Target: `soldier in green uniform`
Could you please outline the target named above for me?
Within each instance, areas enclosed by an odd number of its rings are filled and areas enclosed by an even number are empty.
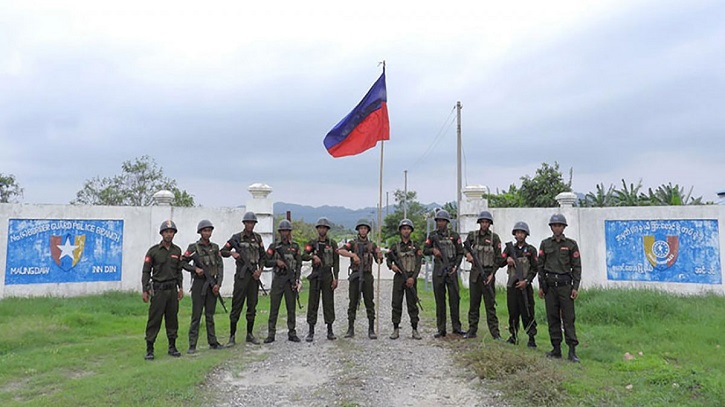
[[[530,232],[528,224],[520,220],[514,225],[512,233],[515,238],[514,242],[508,243],[502,254],[508,265],[507,271],[508,275],[507,284],[507,304],[509,316],[509,328],[510,336],[506,342],[513,344],[518,343],[518,331],[520,318],[525,331],[529,338],[527,346],[531,348],[536,348],[535,336],[537,332],[537,325],[535,319],[533,289],[531,284],[536,276],[538,269],[537,251],[535,247],[527,243],[526,239]],[[521,269],[519,274],[516,268],[517,261]]]
[[[237,326],[245,300],[247,304],[246,318],[247,324],[246,342],[254,344],[260,344],[259,340],[252,334],[255,320],[261,273],[266,260],[266,254],[261,236],[253,230],[257,222],[257,216],[252,212],[246,212],[243,217],[244,230],[233,235],[227,242],[221,250],[221,256],[226,257],[233,257],[236,262],[236,272],[234,278],[234,285],[232,301],[232,309],[230,313],[230,337],[227,346],[234,346]]]
[[[361,292],[364,301],[369,324],[368,335],[369,339],[378,339],[374,329],[375,311],[372,266],[373,262],[382,263],[382,255],[377,245],[368,239],[368,234],[372,228],[369,222],[363,219],[358,221],[356,228],[358,234],[356,239],[345,244],[339,251],[339,255],[353,259],[350,267],[351,271],[349,283],[348,330],[345,335],[346,338],[354,337],[354,323]],[[360,264],[362,264],[363,275],[362,290],[360,289],[359,270]]]
[[[177,229],[173,221],[167,220],[160,225],[161,242],[151,247],[146,254],[142,272],[143,302],[150,302],[145,338],[147,343],[146,360],[154,360],[154,343],[161,326],[162,319],[164,319],[169,346],[168,354],[175,357],[182,356],[176,347],[176,341],[178,330],[178,314],[179,302],[183,297],[183,277],[181,265],[181,249],[172,242]]]
[[[424,246],[423,254],[434,256],[433,286],[436,305],[436,313],[437,331],[434,337],[438,338],[446,336],[446,290],[448,294],[453,333],[464,336],[461,326],[459,309],[460,303],[460,291],[458,277],[458,269],[463,258],[463,250],[461,238],[456,232],[449,230],[450,216],[446,210],[439,210],[434,217],[436,224],[436,230],[429,235]]]
[[[192,305],[192,312],[189,333],[189,354],[195,354],[202,312],[204,313],[206,325],[207,340],[209,345],[212,349],[222,349],[223,347],[216,338],[214,316],[219,292],[223,279],[223,262],[218,245],[210,241],[214,227],[211,221],[205,219],[199,222],[197,228],[200,238],[197,242],[190,244],[182,257],[182,265],[184,269],[190,272],[192,283],[191,291]],[[211,278],[207,278],[206,272]]]
[[[319,237],[310,241],[306,246],[302,257],[303,261],[312,261],[313,272],[308,276],[310,284],[307,313],[307,321],[309,325],[309,331],[305,339],[308,343],[313,341],[315,328],[321,295],[322,299],[324,321],[327,326],[327,340],[336,340],[333,330],[333,324],[335,320],[334,297],[334,291],[338,286],[339,266],[339,256],[337,242],[326,235],[330,229],[330,222],[326,217],[320,217],[315,225]]]
[[[299,245],[291,240],[292,223],[287,220],[283,220],[278,224],[279,239],[271,244],[268,248],[266,266],[273,268],[273,278],[270,293],[270,310],[268,324],[268,335],[264,343],[275,342],[276,324],[282,299],[284,297],[287,313],[288,339],[293,342],[301,342],[296,332],[295,300],[300,288],[301,256]]]
[[[496,340],[501,340],[498,319],[496,313],[495,290],[495,272],[504,265],[505,261],[501,255],[501,241],[498,235],[489,229],[493,224],[493,217],[489,211],[483,211],[479,214],[477,222],[480,226],[479,230],[470,232],[467,237],[465,245],[472,248],[483,270],[483,275],[475,267],[471,270],[469,279],[470,295],[470,306],[468,315],[469,329],[464,338],[476,338],[477,334],[480,312],[481,297],[483,299],[486,316],[486,320],[490,334]],[[465,249],[467,261],[473,262],[473,254]]]
[[[563,321],[565,341],[569,348],[568,359],[574,362],[579,362],[575,349],[578,344],[575,327],[575,311],[574,302],[578,295],[581,277],[581,262],[579,249],[576,241],[564,236],[563,232],[567,224],[565,217],[560,214],[554,214],[550,219],[549,224],[553,235],[541,242],[539,253],[539,267],[538,272],[540,288],[539,296],[545,299],[548,326],[551,342],[553,347],[552,351],[546,353],[546,357],[557,358],[562,358],[561,348],[562,336],[561,327]]]
[[[419,319],[419,311],[416,299],[417,291],[416,284],[422,262],[422,249],[409,238],[415,227],[410,219],[403,219],[399,224],[399,229],[401,241],[392,245],[387,255],[387,266],[396,273],[393,280],[392,309],[393,332],[389,339],[399,339],[399,325],[401,321],[403,298],[405,296],[407,307],[412,329],[412,338],[418,340],[422,339],[417,330]],[[393,258],[397,259],[403,269],[394,263]]]

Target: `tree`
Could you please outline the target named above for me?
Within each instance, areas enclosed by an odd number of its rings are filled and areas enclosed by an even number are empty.
[[[71,204],[130,206],[150,206],[153,202],[153,194],[161,190],[168,190],[175,194],[174,206],[194,206],[193,196],[186,191],[178,188],[175,180],[165,177],[163,171],[150,156],[145,155],[132,161],[126,161],[122,163],[122,174],[109,178],[95,177],[85,182],[83,188],[77,192],[75,200],[71,201]]]
[[[18,198],[21,198],[23,194],[23,189],[19,185],[14,175],[10,174],[7,175],[0,173],[0,203],[13,203],[18,202]]]
[[[690,196],[694,187],[692,187],[685,195],[684,188],[676,184],[673,186],[671,182],[666,185],[662,185],[653,191],[650,187],[648,191],[650,193],[648,194],[650,202],[654,205],[660,205],[664,206],[673,205],[703,205],[702,197],[694,198]]]
[[[560,192],[571,192],[572,170],[570,169],[568,182],[564,182],[562,173],[559,169],[559,165],[556,161],[552,167],[546,163],[542,163],[541,167],[536,170],[536,174],[533,178],[526,175],[519,179],[522,181],[520,189],[512,184],[509,189],[501,194],[494,195],[490,194],[485,196],[489,201],[489,206],[494,207],[557,207],[558,203],[555,198]]]
[[[615,206],[649,206],[650,202],[646,195],[640,192],[642,186],[642,182],[641,178],[636,186],[632,183],[629,184],[629,187],[624,179],[622,179],[622,184],[623,186],[621,190],[615,190],[616,201]]]
[[[606,190],[603,183],[596,185],[596,193],[589,192],[585,197],[583,201],[581,202],[582,206],[591,207],[604,207],[615,206],[617,201],[614,192],[614,186],[610,185]]]
[[[411,239],[419,243],[425,240],[425,235],[426,217],[425,219],[426,208],[417,201],[417,193],[414,191],[408,191],[406,196],[404,191],[400,190],[394,191],[395,206],[395,210],[384,218],[382,230],[382,241],[386,243],[391,243],[397,240],[399,235],[398,227],[399,223],[403,218],[403,202],[407,203],[407,218],[411,220],[415,226]]]

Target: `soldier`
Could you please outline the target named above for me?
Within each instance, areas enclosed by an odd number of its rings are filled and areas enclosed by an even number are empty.
[[[567,225],[565,217],[560,214],[555,214],[550,218],[549,225],[554,235],[541,242],[539,253],[539,297],[545,299],[548,327],[553,350],[546,353],[547,358],[562,358],[561,347],[562,336],[561,327],[563,322],[566,343],[569,348],[568,359],[576,364],[580,361],[575,352],[578,342],[575,329],[575,312],[574,301],[577,297],[581,278],[581,262],[579,249],[576,241],[564,236],[563,232]]]
[[[214,317],[217,300],[223,279],[223,262],[218,245],[210,241],[214,227],[211,221],[205,219],[198,223],[197,232],[201,237],[197,242],[190,244],[182,257],[182,267],[191,273],[192,285],[191,289],[192,305],[192,312],[189,333],[189,345],[188,354],[195,354],[202,312],[204,312],[208,345],[213,349],[222,349],[223,347],[216,339]]]
[[[399,224],[399,229],[401,241],[393,245],[387,255],[387,266],[395,272],[393,284],[392,303],[392,312],[393,332],[389,338],[394,340],[399,338],[399,325],[401,321],[403,297],[405,296],[407,307],[412,329],[412,338],[418,340],[422,339],[417,330],[419,320],[418,313],[416,284],[422,262],[422,249],[410,240],[410,236],[414,229],[412,221],[404,218]]]
[[[221,250],[221,256],[226,257],[232,256],[236,261],[236,269],[232,301],[232,309],[230,315],[230,337],[227,346],[234,346],[237,325],[245,300],[247,301],[247,310],[246,314],[247,326],[246,342],[254,344],[260,344],[259,340],[253,335],[253,330],[255,319],[261,273],[265,262],[265,251],[263,241],[260,235],[253,230],[257,222],[257,216],[252,212],[246,212],[242,219],[244,230],[233,235]]]
[[[508,264],[507,297],[507,304],[509,316],[509,328],[510,336],[506,342],[513,344],[518,342],[519,317],[525,330],[529,337],[527,347],[536,348],[535,336],[537,332],[537,325],[535,319],[533,290],[531,284],[536,276],[538,270],[537,251],[535,247],[527,243],[526,239],[530,233],[528,224],[520,220],[514,225],[512,233],[515,238],[514,242],[507,243],[506,248],[502,254]]]
[[[299,245],[291,240],[292,224],[287,220],[283,220],[279,223],[278,230],[280,239],[272,243],[268,248],[266,266],[273,267],[273,279],[270,291],[270,310],[268,324],[268,335],[264,343],[275,342],[276,324],[283,295],[287,311],[288,340],[294,342],[301,342],[296,333],[295,300],[300,288],[301,256]]]
[[[358,221],[356,228],[358,235],[356,239],[345,244],[339,251],[339,255],[353,259],[350,268],[352,272],[349,277],[349,283],[348,330],[345,335],[345,339],[354,337],[354,323],[358,304],[360,299],[361,291],[363,296],[369,324],[368,337],[371,339],[378,339],[374,329],[375,313],[372,267],[373,262],[382,263],[382,255],[378,247],[368,239],[368,235],[371,229],[370,223],[364,219]],[[360,277],[359,270],[361,267],[363,271],[362,288],[360,288]]]
[[[175,345],[178,329],[178,314],[179,302],[183,297],[183,275],[181,271],[181,249],[172,242],[177,229],[173,221],[167,220],[160,225],[161,242],[153,246],[147,251],[142,272],[143,302],[150,302],[145,338],[147,343],[146,360],[154,360],[154,343],[160,329],[162,319],[164,319],[168,341],[168,354],[175,357],[181,356]]]
[[[466,246],[472,248],[475,253],[465,250],[467,261],[473,262],[474,253],[483,269],[483,275],[475,267],[471,270],[469,279],[470,293],[470,306],[468,315],[469,329],[464,338],[476,338],[477,334],[480,312],[481,297],[483,299],[487,324],[490,333],[494,340],[501,340],[498,319],[496,313],[495,288],[495,271],[504,265],[505,261],[501,255],[501,241],[498,235],[490,230],[493,220],[491,213],[483,210],[479,215],[477,221],[480,226],[479,230],[470,232],[466,240]]]
[[[459,309],[460,297],[458,277],[457,272],[463,257],[463,250],[460,236],[456,232],[449,230],[450,216],[446,210],[440,210],[435,214],[436,230],[431,233],[426,241],[423,252],[426,255],[434,255],[433,287],[436,305],[437,332],[433,337],[438,338],[446,336],[446,291],[448,291],[450,312],[452,323],[453,333],[460,335],[466,334],[461,329]]]
[[[310,241],[306,246],[302,257],[303,261],[312,261],[313,271],[308,277],[310,281],[310,289],[308,301],[307,321],[309,325],[309,330],[305,340],[312,343],[314,336],[314,331],[317,320],[317,315],[321,295],[322,299],[324,321],[327,326],[327,340],[336,340],[332,326],[335,320],[334,297],[334,291],[338,286],[339,266],[339,256],[337,242],[326,235],[330,229],[330,222],[326,217],[320,217],[315,225],[319,237]]]

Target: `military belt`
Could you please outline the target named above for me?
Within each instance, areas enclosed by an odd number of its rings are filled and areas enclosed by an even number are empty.
[[[175,290],[177,286],[177,282],[155,282],[154,281],[153,286],[154,291],[156,291]]]
[[[551,273],[545,273],[546,282],[548,286],[553,287],[567,286],[572,284],[572,278],[569,274],[565,274]]]

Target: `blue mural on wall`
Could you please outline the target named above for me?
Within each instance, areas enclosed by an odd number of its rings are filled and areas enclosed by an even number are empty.
[[[122,270],[123,220],[17,219],[9,219],[5,285],[107,281],[120,281]]]
[[[667,282],[709,284],[722,284],[722,273],[720,259],[718,221],[714,220],[607,220],[605,227],[607,275],[609,280]]]

